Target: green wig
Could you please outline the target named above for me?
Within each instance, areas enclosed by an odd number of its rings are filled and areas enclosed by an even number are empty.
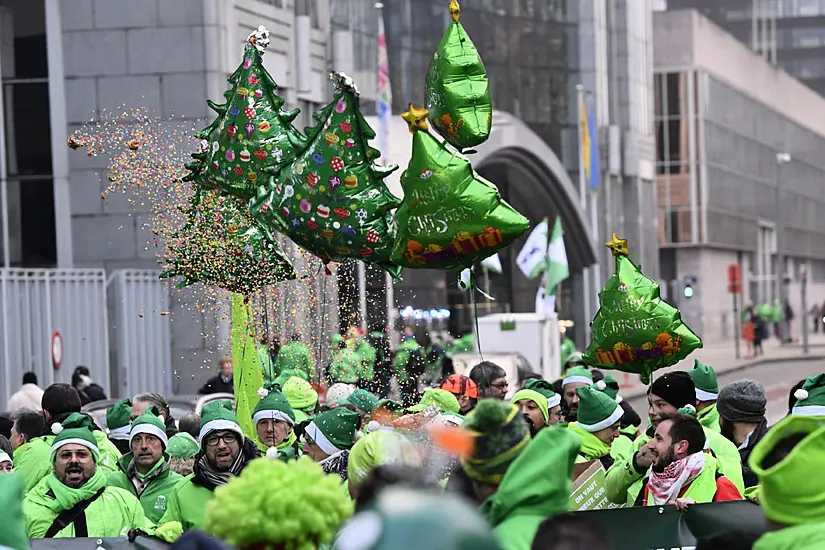
[[[214,498],[206,505],[205,530],[210,534],[238,548],[260,545],[283,548],[287,550],[312,550],[331,541],[340,527],[353,514],[353,504],[341,489],[340,478],[336,476],[326,476],[321,467],[308,458],[303,457],[296,461],[285,462],[261,458],[252,461],[239,476],[214,491]]]

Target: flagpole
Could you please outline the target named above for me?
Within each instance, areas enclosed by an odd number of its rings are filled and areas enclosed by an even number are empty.
[[[585,168],[583,134],[582,129],[585,122],[583,117],[584,101],[584,87],[579,83],[576,87],[577,96],[579,159],[579,181],[580,203],[582,214],[586,216],[587,208],[586,179]],[[585,345],[590,339],[590,330],[589,321],[592,317],[591,313],[590,296],[590,271],[588,267],[582,267],[582,299],[584,314],[583,332]]]
[[[378,137],[379,147],[382,156],[380,161],[385,164],[389,161],[389,128],[392,105],[387,52],[386,47],[386,39],[383,20],[383,3],[379,1],[374,3],[378,16],[378,52],[377,75],[377,89],[376,104],[378,119]],[[386,308],[388,335],[391,339],[394,328],[394,283],[390,274],[385,271]]]
[[[590,229],[593,240],[597,243],[599,234],[598,220],[599,188],[591,186],[590,219]],[[601,287],[601,269],[597,262],[592,268],[593,274],[593,287],[596,294]],[[597,135],[590,135],[591,145],[595,139],[596,146],[591,146],[591,156],[594,152],[598,156],[599,152]],[[597,121],[594,107],[592,114],[593,121],[593,127],[597,129]],[[599,183],[601,183],[601,162],[597,163],[599,173],[597,175]],[[593,98],[592,94],[588,95],[592,105]],[[591,169],[595,164],[591,158]]]

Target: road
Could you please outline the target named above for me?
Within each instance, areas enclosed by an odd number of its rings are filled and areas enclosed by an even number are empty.
[[[720,389],[728,383],[745,378],[755,379],[763,383],[767,392],[768,405],[766,414],[769,424],[775,423],[787,414],[787,405],[790,388],[798,381],[811,375],[822,373],[825,369],[821,360],[804,360],[800,359],[758,365],[722,374],[719,378],[719,385]],[[628,400],[639,415],[645,420],[647,415],[647,403],[645,395]]]

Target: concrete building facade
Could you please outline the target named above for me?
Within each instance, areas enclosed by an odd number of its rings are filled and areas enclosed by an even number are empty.
[[[669,282],[669,295],[678,301],[684,320],[708,341],[733,338],[735,327],[732,296],[727,291],[727,266],[739,264],[743,277],[743,302],[759,304],[787,298],[796,315],[792,331],[798,336],[800,319],[810,319],[801,308],[800,286],[802,273],[809,275],[808,307],[825,299],[825,251],[820,244],[825,233],[825,220],[819,214],[825,206],[825,160],[820,153],[825,145],[825,103],[818,94],[746,47],[697,11],[657,12],[654,19],[657,155],[658,217],[662,278]],[[684,296],[686,284],[696,291],[690,299]]]

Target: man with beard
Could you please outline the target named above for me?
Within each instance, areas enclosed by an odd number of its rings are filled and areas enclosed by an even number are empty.
[[[741,494],[731,481],[718,472],[716,460],[711,453],[705,453],[703,449],[706,438],[706,431],[695,417],[683,414],[666,414],[661,416],[654,435],[645,447],[652,457],[651,473],[644,483],[635,504],[639,506],[660,506],[674,503],[679,510],[685,510],[690,504],[742,500]]]
[[[92,421],[85,415],[75,413],[70,415],[61,423],[53,423],[51,429],[56,436],[52,442],[50,459],[53,466],[52,472],[44,478],[27,494],[23,504],[28,538],[115,537],[124,537],[132,528],[152,533],[154,526],[145,516],[143,509],[137,499],[125,489],[106,486],[106,475],[96,466],[100,455],[95,436],[91,428]]]
[[[613,464],[614,460],[610,453],[613,442],[619,436],[620,422],[624,411],[614,399],[592,386],[584,386],[576,389],[579,399],[578,421],[569,424],[568,428],[576,433],[581,439],[581,443],[577,457],[575,462],[585,462],[593,460],[599,460],[606,470]]]
[[[542,428],[562,422],[562,416],[560,404],[561,396],[553,391],[551,383],[540,379],[530,379],[525,384],[524,388],[514,395],[511,402],[518,407],[529,427],[531,436],[535,437]]]
[[[169,542],[183,531],[195,528],[203,529],[206,503],[214,498],[214,490],[230,481],[233,477],[238,475],[249,462],[259,456],[258,448],[252,440],[245,438],[228,401],[215,401],[203,406],[200,435],[201,451],[196,455],[193,474],[187,477],[175,488],[167,502],[167,510],[158,523],[160,535]]]
[[[576,390],[581,387],[592,385],[593,381],[591,372],[585,366],[576,366],[569,369],[565,374],[561,384],[562,388],[564,405],[563,408],[567,422],[575,422],[577,418],[579,403],[579,397]]]
[[[767,434],[768,428],[767,421],[765,417],[767,400],[765,389],[759,381],[744,379],[732,383],[726,386],[720,391],[716,405],[719,415],[719,421],[722,435],[731,441],[737,446],[742,463],[743,478],[746,489],[758,485],[758,479],[748,466],[748,459],[754,447]]]
[[[359,414],[344,407],[339,407],[317,415],[307,426],[302,437],[303,443],[303,453],[319,464],[327,474],[334,474],[341,477],[342,481],[346,481],[348,476],[347,470],[349,453],[356,441],[362,421]]]
[[[673,371],[660,376],[651,385],[648,391],[649,408],[648,413],[650,425],[646,433],[636,439],[630,449],[614,449],[612,454],[616,462],[608,469],[606,480],[606,495],[613,503],[633,505],[641,489],[643,477],[653,463],[652,453],[645,446],[652,438],[659,423],[664,415],[677,413],[681,409],[695,411],[696,396],[694,383],[688,373],[681,371]],[[744,492],[744,483],[742,477],[741,461],[736,446],[720,434],[704,428],[706,439],[709,444],[711,452],[718,462],[720,472],[733,482],[740,494]]]
[[[165,425],[156,408],[152,407],[135,419],[132,423],[128,441],[130,452],[124,455],[118,463],[120,471],[108,475],[108,485],[125,489],[138,498],[148,519],[155,523],[163,516],[167,508],[167,500],[183,477],[169,470],[169,456],[165,453],[168,442]]]

